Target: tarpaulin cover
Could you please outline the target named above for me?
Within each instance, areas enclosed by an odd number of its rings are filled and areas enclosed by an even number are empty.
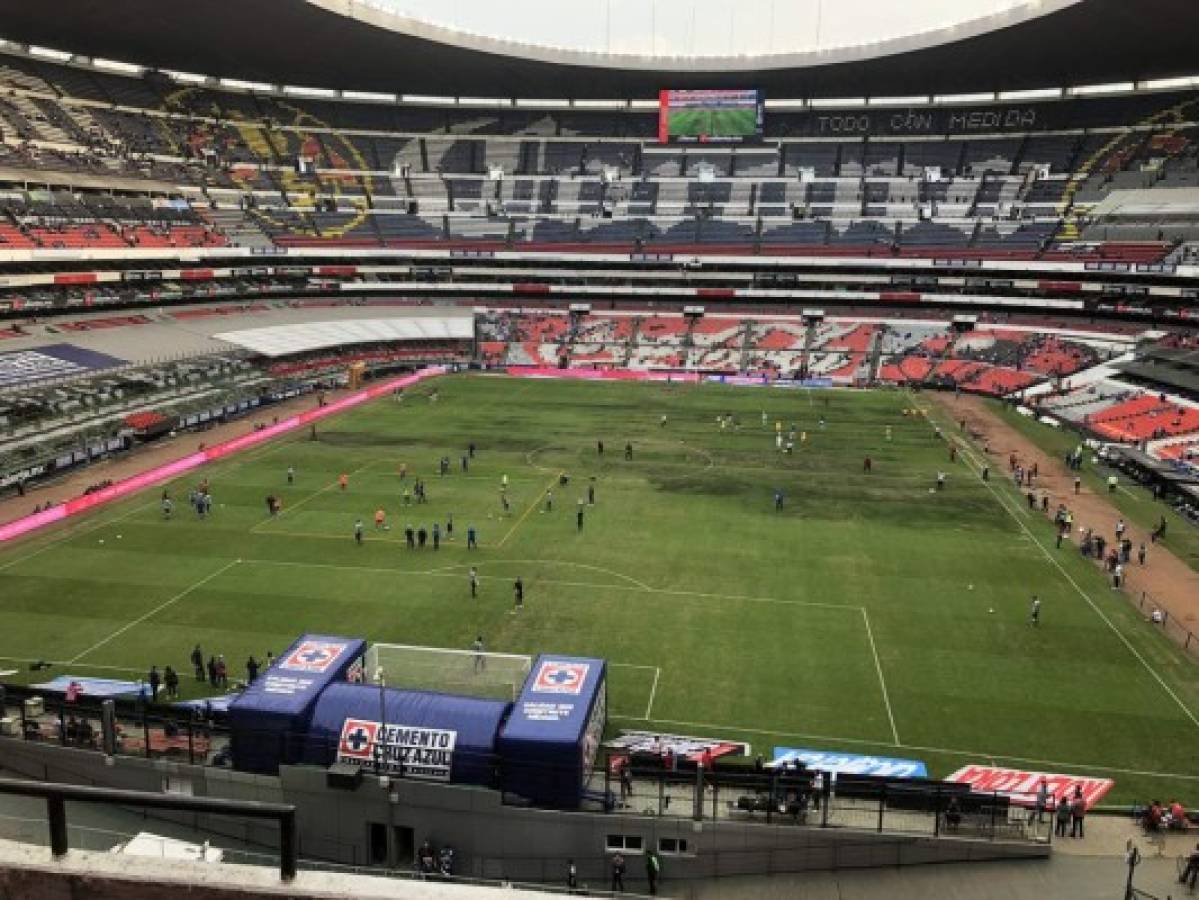
[[[232,732],[231,747],[234,767],[241,771],[268,774],[277,774],[279,765],[297,761],[302,754],[303,741],[314,706],[322,691],[331,684],[345,680],[352,669],[360,673],[366,644],[360,639],[324,635],[308,634],[300,638],[229,706],[229,722]]]
[[[329,766],[335,762],[361,765],[369,771],[381,770],[384,774],[449,782],[494,786],[496,736],[511,704],[507,702],[431,692],[392,689],[349,683],[329,685],[321,695],[312,714],[306,756],[307,763]]]
[[[600,659],[543,655],[537,658],[499,738],[503,790],[540,805],[568,808],[578,807],[606,721],[606,663]]]

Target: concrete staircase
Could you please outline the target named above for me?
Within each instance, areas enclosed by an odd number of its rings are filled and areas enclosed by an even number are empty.
[[[270,249],[275,245],[262,229],[239,210],[223,209],[200,210],[202,216],[212,225],[223,233],[234,245],[256,249]]]

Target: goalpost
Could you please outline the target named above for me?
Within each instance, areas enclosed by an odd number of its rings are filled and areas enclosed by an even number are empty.
[[[372,683],[403,689],[436,691],[511,701],[515,700],[531,668],[532,656],[382,643],[374,643],[367,649],[365,677]]]

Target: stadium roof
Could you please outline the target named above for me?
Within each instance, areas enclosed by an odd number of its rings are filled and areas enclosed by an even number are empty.
[[[58,0],[50,6],[22,0],[0,0],[0,37],[97,57],[256,82],[439,96],[604,99],[651,98],[663,87],[750,87],[777,98],[890,96],[1024,89],[1139,80],[1195,73],[1194,35],[1199,33],[1199,2],[1185,0],[1042,0],[1037,11],[1015,6],[950,27],[841,47],[753,56],[664,57],[598,53],[497,40],[402,18],[354,0],[125,0]]]

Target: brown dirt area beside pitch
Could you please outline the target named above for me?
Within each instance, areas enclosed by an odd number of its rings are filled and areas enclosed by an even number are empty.
[[[1077,527],[1090,527],[1113,542],[1115,524],[1122,514],[1107,498],[1088,489],[1085,482],[1079,495],[1074,495],[1074,476],[1060,459],[1043,451],[989,408],[984,399],[976,396],[929,392],[922,395],[935,401],[958,422],[965,418],[969,431],[981,435],[974,448],[982,455],[984,444],[988,446],[992,478],[1009,478],[1009,454],[1016,453],[1022,465],[1036,464],[1038,468],[1037,491],[1049,491],[1051,513],[1061,501],[1074,513],[1075,535],[1070,536],[1076,545]],[[1125,565],[1125,592],[1133,602],[1145,592],[1152,596],[1169,615],[1199,636],[1199,573],[1162,546],[1150,543],[1148,533],[1127,520],[1126,536],[1134,543],[1131,563]],[[1144,567],[1136,564],[1136,549],[1142,541],[1150,550]]]
[[[269,424],[276,418],[281,419],[316,408],[318,394],[312,393],[257,410],[233,422],[219,425],[205,431],[183,432],[174,438],[164,438],[110,460],[97,463],[77,470],[60,479],[30,487],[24,497],[12,496],[0,501],[0,525],[33,513],[35,506],[49,502],[60,503],[82,495],[88,486],[107,480],[115,482],[182,458],[196,452],[202,445],[210,447],[253,431],[257,423]],[[301,429],[294,429],[244,452],[248,453],[301,433]],[[345,391],[325,391],[325,398],[331,402],[344,395]],[[204,467],[199,467],[194,478],[198,482]]]

